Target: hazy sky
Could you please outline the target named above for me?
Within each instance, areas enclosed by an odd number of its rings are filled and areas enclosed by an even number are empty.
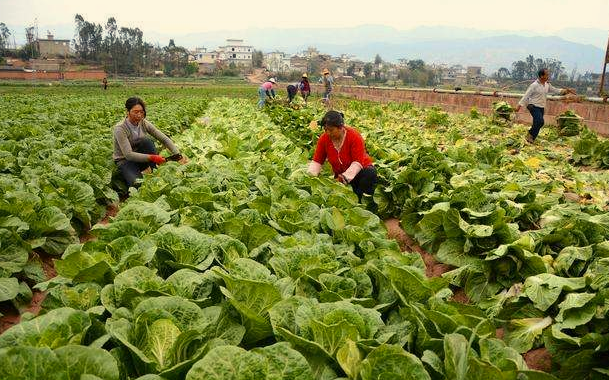
[[[467,27],[482,29],[530,30],[546,34],[566,27],[579,27],[609,29],[609,0],[374,0],[370,1],[342,0],[308,0],[304,2],[271,0],[178,0],[158,2],[148,2],[116,0],[0,0],[0,21],[8,25],[24,25],[33,24],[34,20],[43,28],[58,24],[74,24],[74,15],[79,13],[88,21],[104,24],[109,17],[115,17],[119,26],[138,27],[145,32],[171,33],[180,34],[220,30],[234,30],[252,27],[345,27],[366,24],[381,24],[406,29],[424,25],[437,25]],[[73,36],[56,36],[60,38],[70,38]]]

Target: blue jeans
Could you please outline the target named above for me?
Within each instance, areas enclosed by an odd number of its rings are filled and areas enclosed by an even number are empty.
[[[142,177],[142,171],[148,168],[155,169],[157,164],[150,162],[135,162],[124,159],[116,162],[120,173],[125,181],[128,187],[138,187],[137,180]],[[144,138],[134,147],[132,147],[133,151],[145,154],[157,154],[157,151],[153,141],[148,138]]]
[[[258,103],[258,107],[261,108],[264,106],[267,94],[265,89],[261,87],[260,87],[258,91],[259,99]],[[274,97],[275,96],[275,92],[274,89],[271,89],[270,91],[270,95]]]
[[[258,107],[261,108],[264,106],[266,97],[266,93],[264,89],[263,88],[259,88],[258,93],[259,96]]]
[[[544,124],[544,108],[539,107],[529,104],[527,107],[533,119],[533,123],[529,131],[529,133],[534,141],[535,140]]]

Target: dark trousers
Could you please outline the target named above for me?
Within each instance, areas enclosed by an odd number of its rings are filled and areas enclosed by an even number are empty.
[[[541,129],[544,124],[544,108],[539,107],[529,104],[527,107],[533,119],[532,125],[529,131],[529,133],[534,140],[538,135]]]
[[[150,162],[137,162],[125,160],[121,160],[116,163],[120,172],[128,187],[138,187],[136,180],[142,177],[142,171],[148,168],[155,169],[157,164]],[[148,138],[144,138],[131,149],[136,152],[146,154],[157,154],[157,151],[153,141]]]
[[[350,183],[354,192],[358,197],[360,204],[362,199],[363,194],[373,195],[378,181],[377,176],[376,168],[372,165],[362,169],[353,179]]]

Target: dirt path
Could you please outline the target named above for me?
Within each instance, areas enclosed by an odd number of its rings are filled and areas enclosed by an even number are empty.
[[[257,68],[256,70],[255,68],[253,73],[246,76],[246,79],[251,83],[255,84],[259,84],[265,81],[268,77],[267,70],[262,68]]]
[[[398,219],[387,219],[385,223],[388,233],[388,237],[395,239],[403,252],[416,252],[420,254],[425,264],[427,277],[439,277],[443,274],[453,269],[451,266],[440,263],[429,253],[423,249],[409,236],[405,232],[402,228]],[[531,369],[548,372],[552,371],[552,356],[544,346],[527,352],[522,355],[528,367]],[[470,304],[470,301],[463,289],[460,288],[456,289],[452,289],[454,294],[451,300],[464,304]],[[504,333],[503,328],[497,328],[496,338],[503,339]]]

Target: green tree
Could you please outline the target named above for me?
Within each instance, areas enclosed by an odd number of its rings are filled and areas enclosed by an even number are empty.
[[[255,68],[261,68],[263,67],[263,63],[264,57],[262,51],[257,50],[253,50],[252,57],[252,66]]]
[[[189,76],[197,73],[199,69],[199,64],[196,62],[191,62],[187,64],[185,71],[186,75]]]
[[[376,66],[380,65],[383,61],[380,55],[378,54],[376,54],[375,58],[374,63]]]
[[[10,31],[3,22],[0,22],[0,56],[3,56],[9,44],[9,38],[11,34]]]
[[[75,47],[77,54],[82,60],[97,61],[102,52],[103,44],[103,30],[101,25],[86,21],[81,15],[77,14],[75,17],[76,27],[76,34]]]
[[[503,67],[499,68],[496,74],[496,77],[501,80],[508,79],[510,76],[510,72],[507,68]]]
[[[352,63],[348,66],[347,71],[347,75],[350,76],[354,76],[355,72],[355,65],[356,64]]]
[[[365,78],[369,78],[373,70],[373,66],[372,63],[368,62],[364,65],[363,70]]]
[[[424,61],[420,59],[415,59],[417,60],[409,60],[407,63],[408,70],[409,69],[414,71],[417,70],[423,70],[425,67],[425,63]]]
[[[521,60],[512,63],[512,71],[511,73],[512,79],[519,81],[524,80],[527,75],[527,63]]]

